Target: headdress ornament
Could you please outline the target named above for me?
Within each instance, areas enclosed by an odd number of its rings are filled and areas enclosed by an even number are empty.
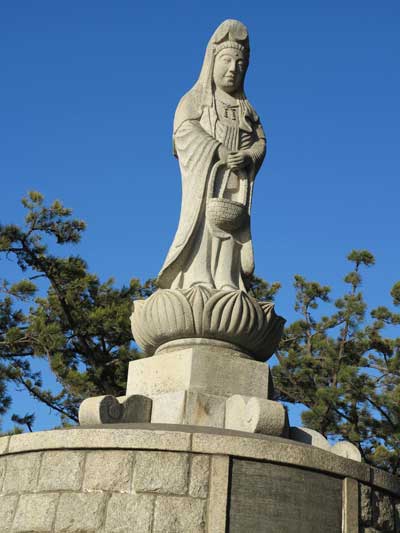
[[[230,41],[225,41],[221,43],[214,46],[214,55],[216,56],[220,51],[224,49],[231,48],[239,50],[244,54],[247,59],[249,54],[249,49],[247,48],[243,45],[235,41],[229,40]]]

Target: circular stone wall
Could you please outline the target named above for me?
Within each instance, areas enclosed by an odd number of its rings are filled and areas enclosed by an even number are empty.
[[[326,533],[351,533],[381,531],[388,533],[400,531],[400,479],[381,471],[308,445],[285,439],[198,427],[130,424],[48,431],[0,438],[0,532],[139,533]]]

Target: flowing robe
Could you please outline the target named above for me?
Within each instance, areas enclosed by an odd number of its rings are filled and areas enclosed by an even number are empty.
[[[219,164],[218,149],[222,143],[228,151],[245,150],[251,160],[250,166],[229,177],[227,187],[223,197],[234,200],[241,186],[245,185],[248,192],[242,202],[250,215],[253,184],[255,176],[263,160],[265,153],[265,136],[257,115],[246,99],[238,103],[237,122],[233,125],[219,116],[217,104],[203,109],[200,117],[191,117],[187,111],[185,119],[179,123],[174,135],[174,148],[179,161],[182,178],[182,208],[177,233],[158,278],[160,288],[188,288],[197,284],[219,289],[240,289],[245,290],[243,277],[252,273],[254,269],[253,251],[250,230],[250,216],[243,226],[234,231],[214,231],[207,222],[206,212],[207,196],[209,192],[210,180],[215,165]]]

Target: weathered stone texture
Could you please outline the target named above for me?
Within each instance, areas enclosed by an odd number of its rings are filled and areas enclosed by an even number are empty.
[[[103,521],[106,499],[106,495],[101,493],[92,493],[88,494],[76,493],[64,493],[61,496],[57,511],[54,531],[57,533],[99,533]]]
[[[17,453],[48,449],[100,449],[158,449],[176,451],[190,450],[191,434],[180,430],[168,431],[162,429],[154,430],[127,427],[121,428],[104,426],[97,428],[83,430],[79,428],[72,429],[26,433],[12,436],[9,443],[9,453]]]
[[[268,533],[338,533],[342,531],[343,499],[343,481],[337,478],[316,472],[280,465],[237,459],[232,459],[232,466],[231,487],[229,513],[229,523],[231,533],[254,532],[261,532],[268,522]],[[355,533],[356,529],[344,530],[348,533]]]
[[[19,496],[15,494],[10,495],[6,495],[2,494],[4,495],[0,495],[0,522],[1,532],[6,533],[11,532],[11,527],[17,504]]]
[[[46,432],[45,442],[49,442],[49,434],[58,433],[51,449],[0,456],[0,482],[3,475],[3,491],[0,495],[0,533],[206,533],[236,533],[256,533],[267,530],[271,533],[318,533],[339,532],[344,525],[343,533],[400,533],[400,519],[395,530],[395,513],[400,514],[399,494],[377,485],[353,478],[352,474],[372,473],[370,468],[318,449],[279,438],[236,435],[232,432],[221,434],[216,430],[183,433],[175,428],[163,430],[156,426],[152,431],[138,427],[140,435],[149,434],[146,438],[135,439],[135,430],[122,427],[100,431],[89,429],[79,431],[72,429],[71,434],[81,434],[81,449],[65,449],[66,443],[59,441],[58,432]],[[189,442],[181,451],[171,450],[175,435],[186,435]],[[333,475],[313,471],[321,464],[332,470]],[[348,467],[350,475],[342,476],[341,471]],[[380,483],[389,484],[385,477],[380,476]],[[60,431],[68,440],[71,436],[64,430]],[[112,440],[108,435],[100,439],[108,430],[113,436]],[[115,441],[118,449],[107,448]],[[240,454],[247,455],[250,459],[239,459]],[[131,433],[133,437],[130,447],[128,437]],[[163,443],[171,449],[163,451]],[[123,438],[117,441],[119,431]],[[335,464],[326,464],[329,458]]]
[[[215,433],[199,432],[192,435],[192,451],[197,453],[220,454],[257,459],[279,463],[283,462],[301,467],[323,471],[344,477],[350,477],[369,483],[371,470],[368,465],[355,462],[314,447],[301,445],[292,441],[275,437],[252,438],[235,435],[220,435]]]
[[[41,453],[29,453],[12,456],[7,456],[6,463],[6,472],[3,487],[3,492],[15,492],[19,493],[28,492],[33,492],[37,487],[38,476],[41,459]]]
[[[134,490],[137,492],[152,492],[157,493],[182,495],[187,494],[188,488],[189,455],[185,453],[163,452],[137,452],[134,473]]]
[[[268,398],[270,382],[268,366],[262,363],[228,355],[220,348],[214,353],[215,347],[208,347],[193,346],[153,357],[132,361],[129,366],[127,389],[126,395],[137,394],[142,394],[153,398],[158,395],[172,392],[195,391],[212,395],[228,397],[235,394],[252,395],[262,398]]]
[[[105,450],[103,451],[89,451],[86,460],[85,472],[83,484],[83,490],[86,491],[100,490],[114,492],[129,492],[131,483],[132,467],[134,456],[134,452],[124,451]]]
[[[0,491],[2,490],[3,484],[4,479],[6,470],[6,458],[4,457],[0,457]]]
[[[370,486],[360,483],[360,516],[362,525],[367,526],[372,525],[372,490]]]
[[[153,530],[153,533],[205,533],[205,521],[206,509],[205,500],[199,499],[163,496],[165,497],[157,497],[155,506]]]
[[[214,427],[224,427],[225,413],[225,398],[218,396],[196,392],[188,391],[185,409],[184,424]]]
[[[359,531],[359,522],[360,506],[359,485],[358,481],[350,478],[346,478],[343,480],[342,491],[342,527],[343,533],[351,533]]]
[[[130,533],[134,532],[143,533],[151,533],[154,504],[154,496],[144,495],[122,494],[113,493],[108,503],[104,533]]]
[[[209,456],[205,455],[193,455],[191,459],[191,473],[190,478],[189,493],[191,497],[198,498],[206,498],[208,493],[209,475]]]
[[[226,456],[221,456],[215,455],[211,457],[209,497],[208,502],[207,521],[208,531],[212,531],[214,533],[225,533],[226,529],[227,509],[229,477],[230,458]]]
[[[386,532],[386,533],[390,533],[394,531],[395,524],[394,519],[394,510],[393,501],[390,496],[379,491],[374,490],[372,496],[373,524],[378,530],[382,530]]]
[[[395,505],[395,529],[396,533],[400,533],[400,500],[398,500],[396,499],[394,503]]]
[[[371,466],[370,472],[371,478],[370,480],[372,485],[373,485],[377,488],[387,492],[400,494],[400,475],[392,475],[385,471]]]
[[[4,454],[8,448],[9,441],[10,437],[8,436],[4,437],[0,437],[0,455]]]
[[[48,532],[52,530],[59,494],[55,493],[47,493],[45,494],[25,494],[21,495],[18,503],[12,531],[20,533],[31,533]]]
[[[160,394],[153,396],[152,417],[152,423],[160,423],[179,424],[183,423],[185,411],[186,399],[186,391],[180,391],[176,392],[171,392]]]
[[[225,428],[253,433],[260,433],[278,436],[283,436],[288,432],[287,413],[285,408],[281,403],[266,399],[251,396],[233,395],[226,401],[226,411]]]
[[[38,491],[78,490],[80,489],[82,483],[84,456],[84,452],[72,451],[47,451],[43,456],[40,470],[38,486]]]

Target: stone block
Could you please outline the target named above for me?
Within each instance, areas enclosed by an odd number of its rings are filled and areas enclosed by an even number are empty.
[[[87,455],[83,485],[83,491],[89,491],[98,490],[114,492],[129,492],[131,487],[132,467],[135,452],[114,450],[103,450],[101,451],[89,451]]]
[[[372,490],[370,486],[361,483],[359,484],[360,490],[360,516],[362,525],[367,526],[372,525]]]
[[[190,391],[186,393],[186,404],[184,420],[184,424],[223,428],[225,419],[225,408],[226,400],[224,397]]]
[[[390,496],[380,491],[374,490],[372,494],[373,525],[379,530],[383,530],[388,533],[394,532],[395,523],[394,508],[393,502]]]
[[[61,495],[57,511],[54,532],[59,533],[98,533],[102,525],[105,511],[106,495],[99,493],[89,493],[85,494],[79,493],[65,493]]]
[[[162,428],[155,429],[135,427],[116,427],[112,425],[107,427],[88,429],[75,428],[77,429],[47,431],[21,434],[12,436],[10,440],[9,453],[27,452],[35,450],[68,448],[73,449],[97,449],[101,448],[108,449],[155,449],[189,451],[191,443],[191,433],[180,431],[176,427],[174,431],[169,431]]]
[[[151,533],[153,517],[154,501],[154,496],[146,495],[122,494],[113,493],[108,503],[104,533],[130,533],[134,532],[141,533]]]
[[[9,436],[4,436],[6,437],[0,437],[0,455],[4,454],[7,451],[10,438]]]
[[[184,453],[162,452],[149,452],[139,451],[136,456],[133,487],[136,492],[144,492],[181,495],[187,494],[188,490],[189,460],[189,455]]]
[[[202,455],[192,455],[191,460],[190,476],[189,493],[191,497],[198,498],[206,498],[208,493],[209,477],[209,466],[210,460],[208,455]]]
[[[2,490],[3,485],[6,469],[6,457],[0,457],[0,493]]]
[[[3,492],[32,492],[36,490],[37,486],[41,457],[41,453],[35,452],[33,453],[28,453],[12,456],[7,456],[6,463],[6,472],[3,485]]]
[[[156,498],[155,510],[154,515],[153,533],[205,533],[205,519],[206,511],[205,500],[199,499],[180,497],[170,497],[166,496]]]
[[[398,499],[396,499],[394,503],[395,511],[395,529],[396,533],[400,533],[400,500]]]
[[[152,423],[163,423],[176,424],[195,425],[224,428],[225,410],[225,404],[226,400],[223,396],[218,396],[202,393],[187,391],[182,391],[156,395],[153,399]]]
[[[281,436],[285,435],[288,429],[286,409],[281,403],[260,398],[237,395],[233,395],[226,402],[225,428],[253,433],[259,433],[271,435]]]
[[[358,462],[362,462],[361,454],[358,448],[353,444],[347,441],[340,441],[333,445],[330,451],[335,454],[348,459],[351,459]]]
[[[400,496],[400,476],[396,475],[392,475],[385,471],[378,468],[371,467],[371,484],[386,491],[394,493]]]
[[[215,353],[203,346],[189,348],[179,349],[175,352],[165,353],[152,357],[130,362],[129,367],[127,390],[126,395],[139,394],[152,397],[165,393],[184,391],[195,391],[218,396],[229,397],[235,394],[268,398],[269,394],[270,372],[267,364],[240,357],[225,354],[223,348]]]
[[[198,432],[192,434],[192,451],[196,453],[215,454],[221,454],[281,463],[290,464],[334,474],[345,477],[351,477],[368,483],[370,479],[371,468],[367,465],[352,461],[323,450],[278,437],[251,434],[245,435],[220,434],[208,432]]]
[[[154,423],[183,424],[186,402],[186,391],[180,391],[176,392],[173,392],[157,395],[153,397],[152,415],[151,422]]]
[[[359,495],[359,485],[358,481],[350,478],[345,478],[343,481],[342,498],[343,496],[342,523],[342,527],[343,533],[353,533],[359,531],[359,516],[360,512]],[[328,490],[329,492],[329,485]]]
[[[79,410],[79,422],[81,426],[88,425],[119,423],[150,423],[152,403],[151,399],[141,395],[115,397],[110,395],[100,396],[87,398],[81,404]]]
[[[84,452],[76,451],[46,451],[43,455],[40,469],[38,487],[38,491],[78,490],[80,489],[82,483],[84,456]]]
[[[343,514],[342,504],[343,492],[343,483],[341,479],[314,471],[290,467],[280,464],[232,458],[230,473],[230,490],[227,522],[231,532],[256,533],[268,531],[270,533],[358,533],[358,527],[349,529],[349,522]]]
[[[7,533],[11,532],[13,519],[17,505],[18,499],[18,494],[7,495],[3,494],[0,497],[0,518],[1,530],[3,533]]]
[[[44,494],[22,494],[18,503],[12,531],[20,533],[31,533],[48,532],[52,530],[59,494],[53,493],[48,493]]]
[[[207,531],[214,533],[226,533],[226,524],[228,504],[228,497],[230,458],[227,456],[221,456],[215,455],[211,457],[210,478],[210,483],[208,503],[207,524]]]
[[[320,448],[329,451],[331,447],[329,443],[325,437],[321,434],[313,429],[301,427],[290,427],[289,438],[294,440]]]
[[[148,423],[151,421],[152,403],[151,399],[142,395],[135,395],[131,396],[118,397],[118,400],[123,404],[123,410],[122,423]]]

